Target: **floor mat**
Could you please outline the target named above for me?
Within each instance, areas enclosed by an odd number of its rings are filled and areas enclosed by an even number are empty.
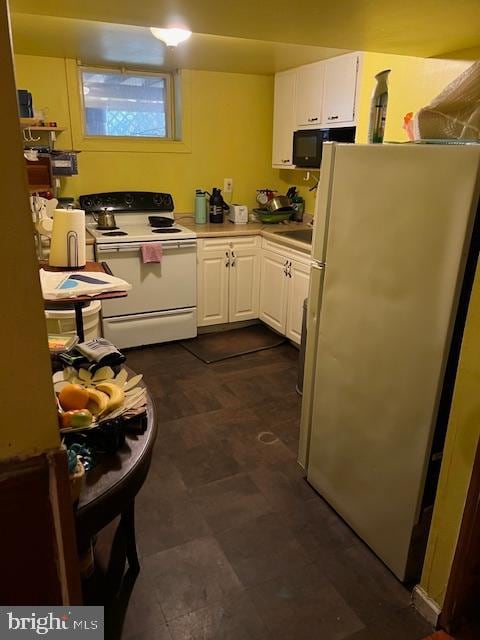
[[[278,346],[286,341],[284,337],[270,330],[262,324],[214,333],[203,334],[189,340],[181,341],[180,344],[198,358],[207,364]]]

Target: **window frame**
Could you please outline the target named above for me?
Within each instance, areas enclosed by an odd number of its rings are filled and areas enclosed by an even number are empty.
[[[155,72],[126,68],[120,68],[88,65],[78,65],[78,85],[80,97],[81,124],[83,137],[86,140],[111,140],[128,141],[171,142],[177,140],[175,136],[176,125],[175,120],[175,104],[176,98],[174,94],[174,84],[172,74],[167,72]],[[163,137],[157,136],[135,136],[103,135],[92,135],[87,133],[84,95],[83,72],[100,73],[109,73],[117,75],[125,75],[155,77],[164,79],[165,83],[167,100],[166,101],[165,117],[167,136]]]

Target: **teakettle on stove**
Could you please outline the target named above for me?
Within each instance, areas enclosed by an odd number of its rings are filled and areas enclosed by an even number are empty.
[[[114,230],[118,228],[117,226],[115,217],[108,207],[105,207],[103,211],[102,211],[97,214],[92,211],[91,215],[97,224],[98,230]]]

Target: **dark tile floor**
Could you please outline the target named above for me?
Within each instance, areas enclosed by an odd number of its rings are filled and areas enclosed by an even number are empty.
[[[298,351],[287,345],[207,366],[177,344],[130,351],[127,360],[132,369],[143,373],[158,408],[159,429],[149,476],[137,499],[137,539],[143,569],[135,580],[128,575],[117,598],[107,612],[108,637],[137,640],[419,640],[432,630],[411,607],[409,593],[315,492],[306,484],[296,463],[300,402],[295,390]],[[97,550],[103,549],[101,535]]]

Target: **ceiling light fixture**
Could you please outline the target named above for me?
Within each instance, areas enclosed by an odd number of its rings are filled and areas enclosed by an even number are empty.
[[[179,43],[183,42],[189,38],[193,33],[189,30],[181,28],[159,28],[151,27],[150,30],[153,35],[158,39],[164,42],[167,46],[171,48],[175,48]]]

